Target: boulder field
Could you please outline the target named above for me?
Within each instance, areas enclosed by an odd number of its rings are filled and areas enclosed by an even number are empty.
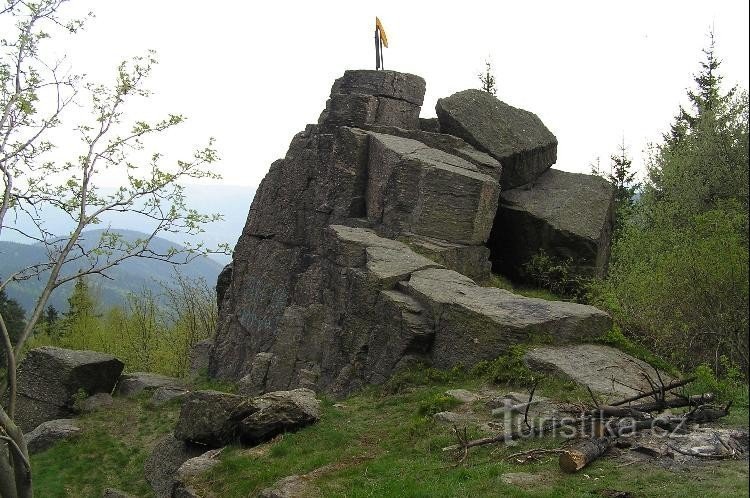
[[[468,90],[438,101],[436,121],[418,118],[426,86],[423,78],[402,72],[350,70],[335,82],[320,120],[295,136],[285,157],[273,163],[257,191],[231,263],[218,279],[219,325],[209,356],[209,375],[238,382],[248,395],[304,387],[342,397],[362,385],[383,382],[399,368],[419,362],[442,368],[472,364],[504,354],[512,345],[540,338],[552,343],[566,344],[598,336],[612,326],[609,316],[592,306],[527,298],[476,283],[490,277],[490,267],[517,266],[540,250],[571,257],[583,273],[601,272],[605,270],[611,229],[613,193],[602,179],[548,169],[556,160],[557,140],[535,114],[510,106],[483,92]]]

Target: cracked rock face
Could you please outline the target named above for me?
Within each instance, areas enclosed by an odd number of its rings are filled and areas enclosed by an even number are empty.
[[[599,334],[610,327],[609,316],[594,308],[568,303],[552,303],[479,286],[470,278],[485,279],[489,274],[490,250],[486,245],[497,214],[503,169],[497,159],[455,136],[420,130],[418,115],[424,92],[424,80],[416,76],[388,71],[348,71],[335,83],[321,120],[295,136],[285,157],[273,163],[255,195],[244,230],[236,247],[230,275],[222,274],[219,323],[210,358],[210,375],[240,381],[240,393],[250,395],[303,387],[342,396],[365,384],[385,382],[397,369],[420,362],[448,368],[462,362],[466,366],[501,355],[512,345],[540,334],[562,343]]]

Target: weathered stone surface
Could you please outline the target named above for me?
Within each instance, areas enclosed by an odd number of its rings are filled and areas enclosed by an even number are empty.
[[[144,391],[153,391],[161,387],[173,387],[177,388],[184,387],[184,383],[179,379],[163,375],[145,372],[134,372],[122,375],[118,384],[117,393],[123,396],[134,396]]]
[[[468,414],[454,412],[450,411],[442,411],[444,412],[439,412],[433,415],[433,419],[438,422],[448,424],[464,424],[474,419]]]
[[[308,479],[303,475],[291,475],[293,476],[288,476],[275,483],[273,487],[266,488],[261,491],[258,496],[260,498],[295,498],[304,496],[309,487]]]
[[[223,448],[208,451],[196,457],[191,458],[185,461],[176,471],[172,491],[172,498],[199,498],[199,495],[191,485],[190,480],[199,475],[207,472],[219,463],[218,455],[220,454]]]
[[[156,406],[158,406],[174,399],[181,398],[189,393],[188,389],[170,386],[163,386],[155,389],[151,399],[151,403]]]
[[[490,249],[483,245],[465,245],[432,238],[414,235],[399,238],[417,253],[447,268],[458,272],[476,281],[482,281],[487,279],[491,274]]]
[[[550,169],[531,183],[523,187],[502,192],[500,204],[489,242],[492,254],[493,270],[504,274],[516,280],[524,281],[523,265],[542,250],[549,256],[566,260],[571,258],[574,271],[583,276],[604,276],[608,264],[614,215],[614,190],[607,181],[599,176],[571,173]]]
[[[368,170],[367,205],[368,218],[376,224],[382,232],[391,237],[406,233],[410,233],[437,238],[460,244],[480,245],[488,239],[497,206],[499,187],[494,179],[480,172],[476,166],[463,159],[429,147],[415,140],[371,132]]]
[[[181,408],[180,416],[174,431],[174,436],[178,439],[212,447],[221,447],[239,440],[238,422],[257,409],[251,404],[243,404],[243,402],[250,402],[249,398],[232,394],[215,391],[195,391],[188,394]]]
[[[29,452],[32,454],[44,451],[49,448],[57,442],[74,438],[79,436],[82,432],[81,428],[77,425],[75,420],[71,419],[60,419],[43,422],[31,432],[24,434],[24,438]]]
[[[483,173],[499,181],[501,177],[502,166],[497,160],[485,152],[479,151],[457,136],[422,130],[415,130],[379,125],[370,125],[363,128],[369,131],[418,141],[431,148],[440,150],[452,156],[456,156],[473,164],[479,172]]]
[[[438,269],[428,269],[412,273],[409,281],[403,284],[405,291],[425,304],[435,323],[435,337],[431,353],[433,364],[440,368],[449,368],[458,364],[469,367],[482,360],[491,360],[507,352],[512,345],[542,337],[553,342],[564,343],[599,336],[611,327],[612,322],[607,314],[591,306],[559,301],[550,301],[519,296],[502,289],[481,287],[466,277],[450,270]]]
[[[424,79],[416,75],[391,71],[361,70],[347,70],[342,77],[335,81],[331,90],[331,94],[355,94],[370,95],[406,101],[417,106],[422,106],[426,85]]]
[[[213,341],[210,339],[205,339],[194,344],[190,350],[189,357],[189,372],[191,376],[195,377],[201,374],[205,374],[208,370],[211,349],[213,345]],[[218,284],[217,285],[217,293],[218,291]],[[221,273],[219,278],[221,280]]]
[[[557,148],[557,140],[536,115],[530,112],[513,107],[499,100],[489,93],[479,90],[466,90],[438,100],[436,107],[441,132],[458,136],[480,150],[485,151],[502,163],[502,175],[500,183],[503,190],[518,187],[533,180],[556,162]]]
[[[262,352],[255,355],[251,365],[250,373],[241,378],[237,383],[237,390],[239,394],[250,396],[255,396],[263,393],[267,382],[269,370],[271,366],[277,359],[276,355],[272,353]]]
[[[217,278],[216,290],[217,298],[217,307],[221,308],[223,304],[224,295],[231,284],[232,275],[233,271],[233,264],[229,262],[222,270]]]
[[[482,291],[470,280],[452,288],[456,294],[441,302],[436,289],[416,292],[415,275],[427,269],[450,268],[480,279],[487,276],[487,241],[494,219],[502,167],[496,159],[456,137],[372,122],[374,100],[391,99],[416,107],[420,102],[398,77],[389,85],[341,83],[334,86],[328,108],[317,125],[311,125],[294,137],[284,158],[273,163],[255,195],[246,224],[234,252],[232,278],[223,295],[215,341],[210,355],[209,374],[239,383],[240,391],[249,395],[304,387],[341,397],[366,384],[382,383],[401,368],[423,363],[449,367],[459,362],[469,365],[506,351],[509,346],[538,333],[553,335],[562,342],[586,336],[610,320],[605,316],[570,305],[547,304],[492,290]],[[479,341],[472,328],[478,325],[488,335]],[[460,293],[467,292],[477,303],[463,302]]]
[[[113,397],[108,393],[97,393],[82,400],[74,402],[74,411],[81,413],[89,413],[110,407],[113,403]]]
[[[419,129],[419,115],[425,88],[424,80],[417,76],[389,71],[362,71],[348,71],[334,83],[326,108],[320,116],[319,123],[325,130],[331,130],[337,127],[350,126],[384,125],[410,129]]]
[[[172,492],[175,482],[176,472],[184,462],[205,452],[206,448],[201,445],[194,445],[175,438],[172,434],[168,434],[157,443],[144,464],[144,475],[146,480],[151,486],[155,493],[157,498],[171,498]]]
[[[111,393],[124,366],[122,362],[111,355],[90,351],[77,351],[51,347],[41,347],[30,351],[18,367],[18,391],[16,419],[22,431],[30,431],[44,421],[62,418],[73,414],[74,395],[81,391],[90,395],[98,393]]]
[[[590,344],[563,346],[545,346],[532,349],[525,355],[524,360],[529,367],[539,371],[552,373],[566,377],[597,392],[619,398],[631,396],[651,389],[643,374],[644,372],[653,378],[657,377],[654,368],[642,361],[614,348],[602,345]],[[661,372],[662,378],[666,384],[672,380],[668,374]]]
[[[254,399],[253,403],[257,410],[245,417],[240,423],[240,431],[243,442],[253,444],[268,440],[278,434],[299,429],[316,422],[320,417],[320,403],[316,398],[314,392],[308,389],[297,389],[290,391],[281,391],[269,393]]]

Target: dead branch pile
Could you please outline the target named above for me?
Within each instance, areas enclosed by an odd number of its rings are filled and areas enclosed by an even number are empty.
[[[678,380],[665,384],[657,371],[657,381],[643,373],[652,389],[647,392],[605,405],[599,403],[594,393],[589,391],[594,406],[584,410],[572,417],[546,420],[540,425],[534,426],[528,422],[528,408],[524,414],[523,425],[518,429],[494,436],[471,440],[466,437],[466,432],[455,428],[458,443],[444,448],[443,451],[461,451],[460,463],[465,460],[470,448],[551,434],[561,434],[574,438],[569,444],[557,449],[536,449],[512,455],[518,461],[526,461],[547,454],[559,454],[559,468],[565,472],[577,472],[604,454],[613,446],[628,447],[630,443],[622,442],[621,438],[638,434],[642,431],[660,431],[665,435],[689,433],[695,425],[716,421],[728,415],[731,405],[719,406],[714,404],[715,396],[711,393],[688,396],[674,392],[679,388],[683,387],[694,381],[694,377]],[[672,446],[668,447],[683,455],[714,459],[735,457],[744,451],[730,441],[726,442],[716,435],[721,445],[730,451],[715,454],[684,450]],[[630,449],[644,452],[655,451],[647,447],[636,446]],[[672,415],[671,409],[686,408],[682,414]],[[537,386],[530,391],[527,408],[531,403]]]

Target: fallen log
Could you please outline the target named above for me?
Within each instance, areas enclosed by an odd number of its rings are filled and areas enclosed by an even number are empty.
[[[571,473],[577,472],[602,455],[611,447],[613,440],[611,437],[601,437],[597,438],[592,438],[583,440],[571,446],[564,449],[559,458],[559,466],[564,472]]]
[[[660,387],[651,391],[647,392],[624,399],[617,402],[611,403],[611,406],[618,406],[633,402],[647,397],[656,395],[667,392],[686,385],[696,380],[696,377],[691,377],[675,381],[661,388]]]

